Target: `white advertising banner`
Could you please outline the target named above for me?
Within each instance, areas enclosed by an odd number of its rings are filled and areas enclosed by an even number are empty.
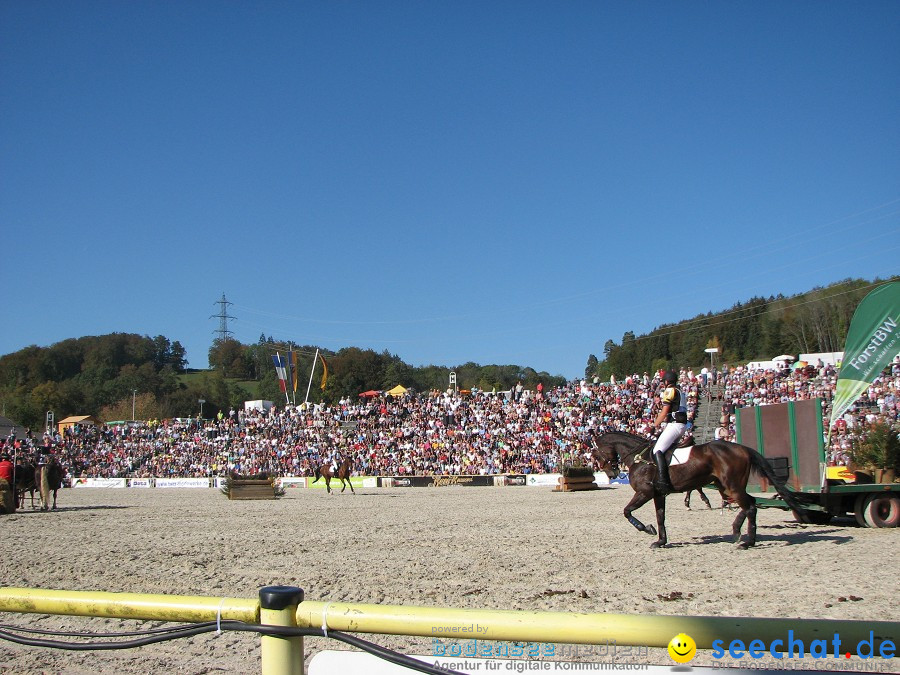
[[[126,488],[126,478],[74,478],[72,481],[72,488]]]
[[[156,478],[155,482],[156,488],[209,488],[211,484],[210,478]]]
[[[128,487],[133,488],[149,488],[153,487],[152,480],[151,478],[129,478],[128,481]]]
[[[528,474],[526,480],[526,485],[532,487],[554,487],[558,486],[561,474],[557,473],[552,474]]]

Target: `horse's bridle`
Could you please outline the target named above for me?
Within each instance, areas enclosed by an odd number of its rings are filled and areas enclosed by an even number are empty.
[[[607,468],[609,467],[613,469],[616,474],[620,473],[619,456],[617,452],[614,452],[614,459],[608,460],[604,460],[592,452],[592,456],[597,460],[599,469],[609,474]],[[592,437],[591,442],[595,452],[599,449],[596,440]]]
[[[607,461],[598,458],[594,455],[595,459],[597,459],[599,468],[604,471],[609,467],[619,473],[623,464],[627,465],[629,457],[633,459],[632,464],[637,464],[643,462],[649,462],[649,460],[642,457],[652,447],[656,440],[655,438],[651,438],[646,445],[640,446],[636,449],[629,452],[625,456],[620,456],[619,451],[614,449],[615,459]],[[598,447],[596,441],[592,439],[592,444],[596,451]]]

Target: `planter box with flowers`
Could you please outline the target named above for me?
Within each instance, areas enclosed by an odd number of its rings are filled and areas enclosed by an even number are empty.
[[[562,467],[562,475],[558,480],[558,486],[553,490],[558,491],[581,491],[599,489],[595,482],[594,472],[590,467],[570,465],[567,465]]]
[[[229,476],[221,490],[230,500],[250,500],[275,499],[284,494],[283,489],[276,486],[272,478],[265,474],[254,476],[245,476],[233,475]]]

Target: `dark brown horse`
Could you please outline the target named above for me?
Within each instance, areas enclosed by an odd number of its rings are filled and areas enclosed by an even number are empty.
[[[692,447],[686,463],[670,466],[670,479],[677,493],[693,490],[712,483],[737,504],[740,509],[732,527],[733,540],[741,549],[756,545],[756,500],[745,491],[751,470],[765,475],[788,505],[798,513],[803,513],[802,507],[781,481],[776,478],[769,463],[753,449],[732,442],[714,441]],[[639,531],[657,535],[656,527],[644,524],[631,514],[652,499],[655,505],[658,529],[658,540],[651,545],[652,549],[667,545],[665,522],[665,494],[660,493],[653,485],[657,472],[655,462],[650,456],[652,440],[624,432],[611,432],[594,437],[593,455],[602,470],[611,478],[618,476],[620,464],[628,467],[630,485],[636,493],[624,510],[624,517]],[[745,519],[748,523],[746,540],[741,542],[741,530]]]
[[[345,458],[340,464],[336,472],[332,473],[332,467],[331,463],[326,463],[316,467],[314,483],[318,481],[321,477],[325,477],[326,488],[329,494],[331,493],[330,483],[332,478],[341,480],[342,486],[341,492],[345,491],[347,485],[349,485],[353,494],[355,494],[350,478],[352,470],[352,464],[349,458]]]
[[[36,472],[33,464],[24,461],[24,463],[16,464],[14,470],[15,494],[16,506],[18,510],[24,507],[25,492],[29,493],[31,498],[31,507],[34,508],[34,493],[37,488],[35,481]]]

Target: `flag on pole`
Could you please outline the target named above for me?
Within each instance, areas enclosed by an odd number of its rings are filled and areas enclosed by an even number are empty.
[[[319,354],[319,358],[321,362],[323,369],[323,373],[321,382],[320,389],[324,390],[326,386],[327,377],[328,373],[327,366],[325,361],[321,354]]]
[[[298,387],[298,370],[297,365],[298,361],[297,352],[289,351],[288,354],[288,380],[290,383],[293,391],[296,392]]]
[[[276,354],[272,357],[282,392],[286,393],[286,368],[284,359],[277,351]]]
[[[293,352],[289,349],[285,363],[286,365],[286,386],[289,390],[291,383],[293,379],[292,362],[293,358]]]
[[[900,351],[900,330],[897,325],[900,320],[900,282],[891,282],[874,289],[860,303],[853,316],[848,333],[831,413],[830,428],[869,386]]]

